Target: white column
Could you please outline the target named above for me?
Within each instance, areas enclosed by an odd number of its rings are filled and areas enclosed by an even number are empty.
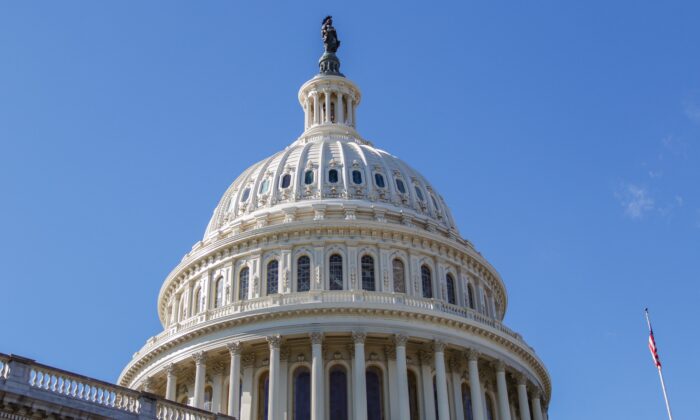
[[[541,406],[540,395],[540,391],[536,388],[532,393],[531,402],[533,414],[533,420],[543,420],[543,415]]]
[[[402,420],[406,419],[410,419],[410,408],[408,382],[406,354],[406,345],[408,337],[404,335],[394,335],[394,342],[396,346],[396,363],[398,395],[399,416],[398,418]]]
[[[388,386],[387,388],[389,392],[389,418],[393,420],[402,420],[399,416],[398,395],[398,387],[396,355],[396,350],[395,346],[389,345],[384,347],[385,353],[387,370]]]
[[[344,112],[344,101],[343,94],[339,92],[338,94],[337,92],[337,99],[338,105],[336,109],[336,122],[340,124],[344,124],[345,123]]]
[[[499,361],[495,364],[496,375],[498,404],[499,406],[500,420],[511,420],[507,387],[505,372],[505,366],[503,362]]]
[[[195,361],[196,370],[195,375],[194,406],[201,409],[204,407],[204,393],[206,369],[206,357],[205,353],[200,351],[192,355]]]
[[[527,380],[524,374],[517,374],[517,390],[519,407],[520,415],[520,420],[531,420],[530,408],[528,403],[527,386],[526,388]]]
[[[461,368],[461,364],[457,359],[452,358],[449,363],[452,379],[453,402],[455,413],[454,420],[464,420],[464,411],[462,395],[462,382],[460,372]]]
[[[279,384],[278,388],[279,392],[278,413],[280,419],[288,419],[288,403],[287,399],[289,395],[288,386],[288,372],[289,350],[284,346],[280,348],[280,367]]]
[[[353,332],[352,337],[354,344],[353,386],[353,396],[355,400],[354,408],[355,414],[354,420],[367,420],[367,403],[366,386],[365,357],[364,344],[366,337],[366,333],[360,332]]]
[[[252,406],[253,402],[252,398],[253,392],[253,387],[254,365],[255,359],[254,354],[246,354],[242,359],[243,376],[242,389],[240,413],[240,418],[237,420],[252,420]]]
[[[222,399],[223,389],[224,373],[225,371],[224,366],[220,365],[215,367],[214,371],[215,373],[212,379],[212,396],[211,407],[210,411],[214,413],[222,413]]]
[[[279,419],[277,405],[279,394],[279,381],[280,359],[280,346],[281,338],[278,334],[273,336],[268,336],[267,339],[270,351],[269,362],[268,400],[268,419]]]
[[[241,350],[242,346],[240,342],[232,342],[227,345],[231,358],[230,364],[229,379],[228,416],[239,418],[240,416],[240,379],[241,357]]]
[[[166,381],[166,391],[165,398],[171,401],[176,401],[177,383],[177,379],[175,369],[175,364],[171,364],[167,366]]]
[[[314,109],[313,122],[315,124],[319,124],[321,120],[320,119],[320,107],[319,96],[318,92],[314,92],[313,95],[313,105]]]
[[[475,351],[471,350],[467,354],[471,397],[472,403],[473,420],[485,420],[481,387],[479,378],[478,363],[479,353]]]
[[[347,125],[352,126],[354,126],[353,111],[354,106],[354,102],[351,96],[348,96],[348,108],[347,112],[348,116],[347,121]]]
[[[325,418],[324,410],[325,406],[324,401],[324,376],[322,348],[323,334],[319,332],[312,332],[310,336],[312,347],[311,398],[311,420],[324,420]]]
[[[444,355],[445,343],[440,341],[434,341],[434,353],[436,376],[435,376],[438,401],[438,413],[440,419],[449,419],[450,417],[448,392],[447,387],[447,381]]]
[[[325,92],[324,90],[325,102],[325,109],[324,122],[329,123],[331,122],[331,92],[327,90]]]
[[[435,404],[433,380],[432,369],[431,370],[433,359],[432,352],[423,351],[419,354],[421,365],[421,376],[423,399],[423,405],[425,417],[425,420],[435,420]]]

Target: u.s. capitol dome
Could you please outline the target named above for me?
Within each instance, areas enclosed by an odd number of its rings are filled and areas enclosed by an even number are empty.
[[[459,233],[447,203],[430,182],[409,165],[358,135],[356,113],[361,97],[359,88],[341,74],[335,51],[339,43],[329,20],[323,27],[326,50],[319,63],[321,72],[302,86],[298,96],[304,112],[304,132],[289,147],[249,167],[229,186],[214,211],[203,237],[165,279],[158,298],[158,312],[165,331],[148,340],[121,373],[119,384],[161,395],[165,398],[246,420],[369,419],[546,420],[552,384],[544,364],[521,336],[502,324],[508,304],[503,280],[489,262]]]

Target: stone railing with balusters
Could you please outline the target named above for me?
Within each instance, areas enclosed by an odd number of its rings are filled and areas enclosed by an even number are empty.
[[[441,300],[425,298],[398,293],[382,292],[375,292],[360,290],[313,290],[308,292],[284,294],[277,294],[264,297],[233,302],[227,305],[209,310],[198,314],[171,326],[163,332],[149,340],[144,348],[139,351],[137,355],[157,346],[174,335],[198,328],[201,323],[208,322],[240,314],[271,308],[310,304],[339,304],[343,303],[369,305],[391,305],[399,309],[434,311],[459,317],[494,329],[526,345],[523,340],[521,335],[513,331],[498,320],[483,314],[473,309],[447,303]]]
[[[4,407],[0,411],[11,409],[25,413],[34,413],[43,416],[53,413],[73,413],[75,417],[86,418],[91,417],[122,419],[216,420],[233,419],[232,417],[213,413],[169,401],[149,393],[141,392],[70,372],[37,363],[32,360],[13,355],[0,354],[0,407]]]

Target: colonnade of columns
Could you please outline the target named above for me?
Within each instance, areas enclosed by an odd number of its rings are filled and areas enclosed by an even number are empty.
[[[314,125],[336,123],[351,126],[355,126],[355,113],[356,103],[353,96],[336,90],[328,89],[324,89],[319,91],[313,91],[306,99],[304,103],[304,108],[306,115],[306,129]]]
[[[462,376],[459,359],[454,357],[450,359],[449,368],[445,357],[446,344],[441,341],[433,341],[431,348],[420,352],[423,406],[421,419],[429,420],[442,419],[465,420],[462,390]],[[509,395],[506,366],[502,361],[494,361],[493,366],[495,373],[497,409],[498,420],[515,420],[511,415],[511,398],[517,398],[518,420],[544,420],[540,392],[536,386],[528,386],[528,381],[524,374],[515,373],[517,395]],[[397,334],[392,337],[392,345],[388,352],[389,411],[391,420],[411,420],[411,403],[409,392],[407,347],[408,336]],[[227,414],[242,420],[252,419],[252,402],[250,397],[240,399],[242,376],[244,388],[252,389],[253,366],[250,360],[242,362],[242,342],[232,342],[227,345],[230,357],[228,404]],[[286,401],[287,388],[286,361],[282,362],[280,352],[281,336],[276,335],[267,337],[269,352],[269,367],[267,407],[268,419],[279,419],[284,417],[281,401]],[[365,343],[367,336],[365,332],[353,332],[352,337],[352,419],[367,420],[367,400]],[[309,335],[311,346],[311,404],[311,420],[326,419],[324,360],[322,349],[324,337],[322,333],[314,332]],[[466,360],[472,415],[473,420],[487,420],[487,412],[479,367],[482,357],[477,351],[469,350],[461,354]],[[198,408],[204,408],[204,396],[207,358],[205,353],[197,352],[192,355],[195,366],[193,405]],[[176,399],[177,379],[174,365],[169,365],[166,370],[165,398],[172,400]]]

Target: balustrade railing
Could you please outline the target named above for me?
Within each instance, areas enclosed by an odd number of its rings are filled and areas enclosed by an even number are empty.
[[[172,420],[235,420],[234,418],[220,414],[216,414],[170,401],[149,393],[141,392],[37,363],[32,360],[17,356],[0,353],[0,395],[10,393],[17,394],[23,398],[16,400],[28,407],[29,411],[37,401],[42,401],[42,419],[47,410],[53,410],[57,413],[61,413],[68,407],[87,413],[86,418],[98,417],[103,418]]]
[[[203,411],[173,403],[165,400],[159,400],[157,403],[156,413],[157,419],[168,420],[212,420],[217,418],[217,416],[211,413],[207,413]]]
[[[30,367],[29,378],[29,385],[33,387],[80,400],[132,413],[139,413],[139,393],[135,391],[56,369],[39,365],[35,365]]]
[[[312,304],[327,304],[350,303],[385,305],[389,304],[422,310],[441,312],[462,318],[491,327],[521,342],[522,337],[504,325],[498,320],[483,314],[473,309],[447,303],[440,300],[430,299],[398,293],[376,292],[360,290],[323,290],[313,291],[308,292],[274,295],[234,302],[225,306],[212,309],[175,324],[175,328],[170,328],[157,336],[153,341],[148,343],[147,347],[155,346],[164,339],[168,338],[176,331],[189,330],[202,322],[227,317],[231,315],[281,306]]]

